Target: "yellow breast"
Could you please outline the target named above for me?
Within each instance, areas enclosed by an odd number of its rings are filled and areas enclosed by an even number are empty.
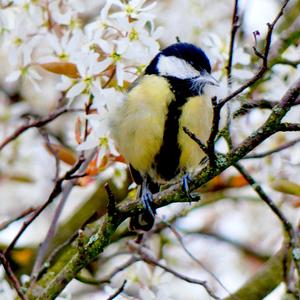
[[[213,111],[210,99],[209,99],[204,96],[196,96],[198,97],[189,98],[188,102],[183,106],[182,110],[182,114],[179,121],[180,123],[180,128],[178,138],[179,145],[181,149],[180,163],[180,167],[182,170],[193,171],[199,164],[205,155],[199,147],[196,142],[191,139],[181,128],[186,127],[196,135],[204,143],[206,143],[209,137],[211,128],[212,121]]]
[[[150,170],[156,154],[158,153],[162,143],[164,130],[164,126],[169,103],[174,99],[174,95],[171,91],[168,83],[166,79],[153,75],[145,75],[141,81],[129,92],[124,102],[117,112],[112,123],[112,135],[120,152],[132,166],[142,174],[146,174]]]

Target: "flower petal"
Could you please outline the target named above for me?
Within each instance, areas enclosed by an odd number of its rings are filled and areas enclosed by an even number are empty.
[[[80,81],[77,83],[67,92],[66,97],[69,98],[73,98],[81,94],[82,93],[86,86],[84,82]]]
[[[90,136],[86,141],[81,144],[79,144],[76,148],[77,151],[83,151],[92,149],[98,146],[99,146],[99,140],[97,138]]]
[[[124,65],[122,63],[118,62],[116,65],[116,75],[118,86],[122,87],[123,86],[124,76]]]
[[[9,82],[13,82],[17,80],[21,75],[21,71],[19,70],[15,70],[17,71],[13,71],[7,78],[6,76],[6,81]]]

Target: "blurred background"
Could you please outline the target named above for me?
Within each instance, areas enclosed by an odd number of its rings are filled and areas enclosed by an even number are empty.
[[[69,239],[75,231],[93,216],[93,220],[102,215],[106,207],[107,197],[102,184],[109,181],[117,198],[121,200],[130,188],[132,194],[135,188],[130,179],[126,165],[110,140],[107,124],[110,111],[122,98],[122,94],[158,51],[177,40],[193,43],[206,51],[213,66],[213,74],[220,82],[220,88],[214,92],[221,98],[253,76],[259,65],[259,59],[253,54],[253,45],[260,47],[267,31],[266,23],[272,21],[281,7],[281,0],[239,0],[239,26],[234,47],[231,88],[227,83],[226,67],[228,58],[234,1],[192,0],[136,1],[67,0],[61,1],[19,1],[0,1],[0,144],[18,128],[66,106],[69,110],[42,127],[29,129],[3,147],[0,152],[0,248],[4,249],[12,242],[27,217],[48,199],[57,179],[73,166],[82,152],[98,147],[97,157],[91,161],[85,175],[77,181],[61,208],[57,224],[49,242],[46,256]],[[195,204],[172,204],[158,210],[157,227],[146,236],[146,244],[156,258],[181,273],[204,281],[222,298],[238,289],[281,249],[284,238],[281,224],[273,213],[259,198],[239,173],[230,168],[201,189],[202,200]],[[188,283],[157,267],[138,261],[111,277],[111,282],[93,285],[81,282],[82,278],[71,282],[57,299],[106,299],[127,280],[124,292],[115,299],[211,299],[200,285]],[[257,159],[242,160],[243,164],[293,224],[299,223],[300,189],[300,145],[296,143],[282,151]],[[280,64],[276,62],[265,80],[243,93],[230,104],[232,143],[237,145],[265,121],[270,111],[267,106],[263,108],[254,106],[257,99],[275,104],[299,75],[299,64]],[[22,282],[28,281],[38,252],[38,248],[45,238],[61,201],[59,195],[40,215],[21,236],[11,253],[12,267]],[[128,230],[126,221],[119,227],[113,242],[100,257],[81,273],[82,277],[103,279],[132,256],[127,241],[136,238]],[[289,3],[285,16],[280,20],[273,37],[275,41],[299,20],[300,1],[294,0]],[[299,133],[277,133],[258,147],[254,153],[262,153],[298,139]],[[293,39],[280,55],[281,60],[300,61],[299,37]],[[8,283],[4,270],[0,268],[0,299],[14,299],[15,293]],[[281,284],[264,299],[271,300],[283,299],[285,284]],[[288,114],[285,120],[299,122],[299,110],[296,105]],[[229,150],[225,140],[219,139],[217,149],[222,152]],[[23,212],[27,215],[12,223],[7,221],[19,216]],[[239,111],[246,101],[252,105],[245,111]],[[171,230],[165,222],[171,223]]]

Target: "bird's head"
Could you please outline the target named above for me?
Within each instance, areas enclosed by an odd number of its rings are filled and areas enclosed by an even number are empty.
[[[186,43],[176,43],[164,49],[156,55],[145,70],[145,74],[153,74],[164,77],[168,80],[171,85],[173,91],[180,96],[188,97],[200,95],[203,93],[203,88],[207,85],[218,85],[218,81],[211,76],[211,68],[209,60],[204,52],[199,48],[192,44]]]

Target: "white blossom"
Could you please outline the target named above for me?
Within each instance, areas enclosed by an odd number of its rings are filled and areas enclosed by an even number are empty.
[[[63,0],[65,1],[51,1],[49,4],[49,8],[51,12],[53,18],[56,23],[63,25],[69,25],[74,21],[76,22],[77,15],[77,11],[76,11],[69,5],[68,1]]]
[[[58,60],[65,61],[69,61],[71,62],[75,60],[76,56],[79,52],[84,41],[84,37],[83,33],[80,29],[76,29],[71,31],[64,31],[62,35],[58,36],[55,32],[51,31],[52,32],[47,33],[46,38],[50,49],[49,49],[52,53],[41,57],[38,62],[52,62]]]
[[[143,18],[152,19],[155,17],[151,14],[146,12],[152,9],[153,9],[156,4],[156,2],[154,2],[148,6],[144,6],[146,0],[132,0],[128,1],[128,3],[118,0],[111,0],[107,2],[106,6],[115,5],[122,9],[120,10],[122,11],[114,13],[110,16],[113,18],[118,18],[122,17],[136,19]]]
[[[93,85],[97,89],[101,89],[101,83],[99,79],[96,75],[100,74],[103,70],[104,72],[111,63],[107,61],[98,62],[99,54],[92,52],[88,53],[78,53],[76,57],[76,64],[78,71],[80,75],[80,79],[76,80],[75,81],[68,91],[66,95],[69,98],[73,98],[79,95],[84,92],[87,93],[92,92]]]
[[[13,71],[6,79],[7,82],[13,82],[21,78],[26,76],[27,79],[31,82],[35,89],[39,91],[40,89],[38,84],[37,81],[40,81],[42,78],[39,74],[35,69],[28,66],[29,67],[20,67],[20,69]]]
[[[109,131],[110,127],[109,128],[110,117],[114,112],[123,97],[122,93],[117,92],[114,88],[100,90],[96,88],[96,90],[92,108],[96,108],[97,112],[96,114],[90,114],[85,117],[89,121],[89,125],[92,129],[91,133],[90,133],[85,142],[77,146],[77,151],[80,151],[90,149],[99,146],[100,148],[98,159],[101,160],[105,154],[111,153],[114,155],[119,155],[110,137]]]

